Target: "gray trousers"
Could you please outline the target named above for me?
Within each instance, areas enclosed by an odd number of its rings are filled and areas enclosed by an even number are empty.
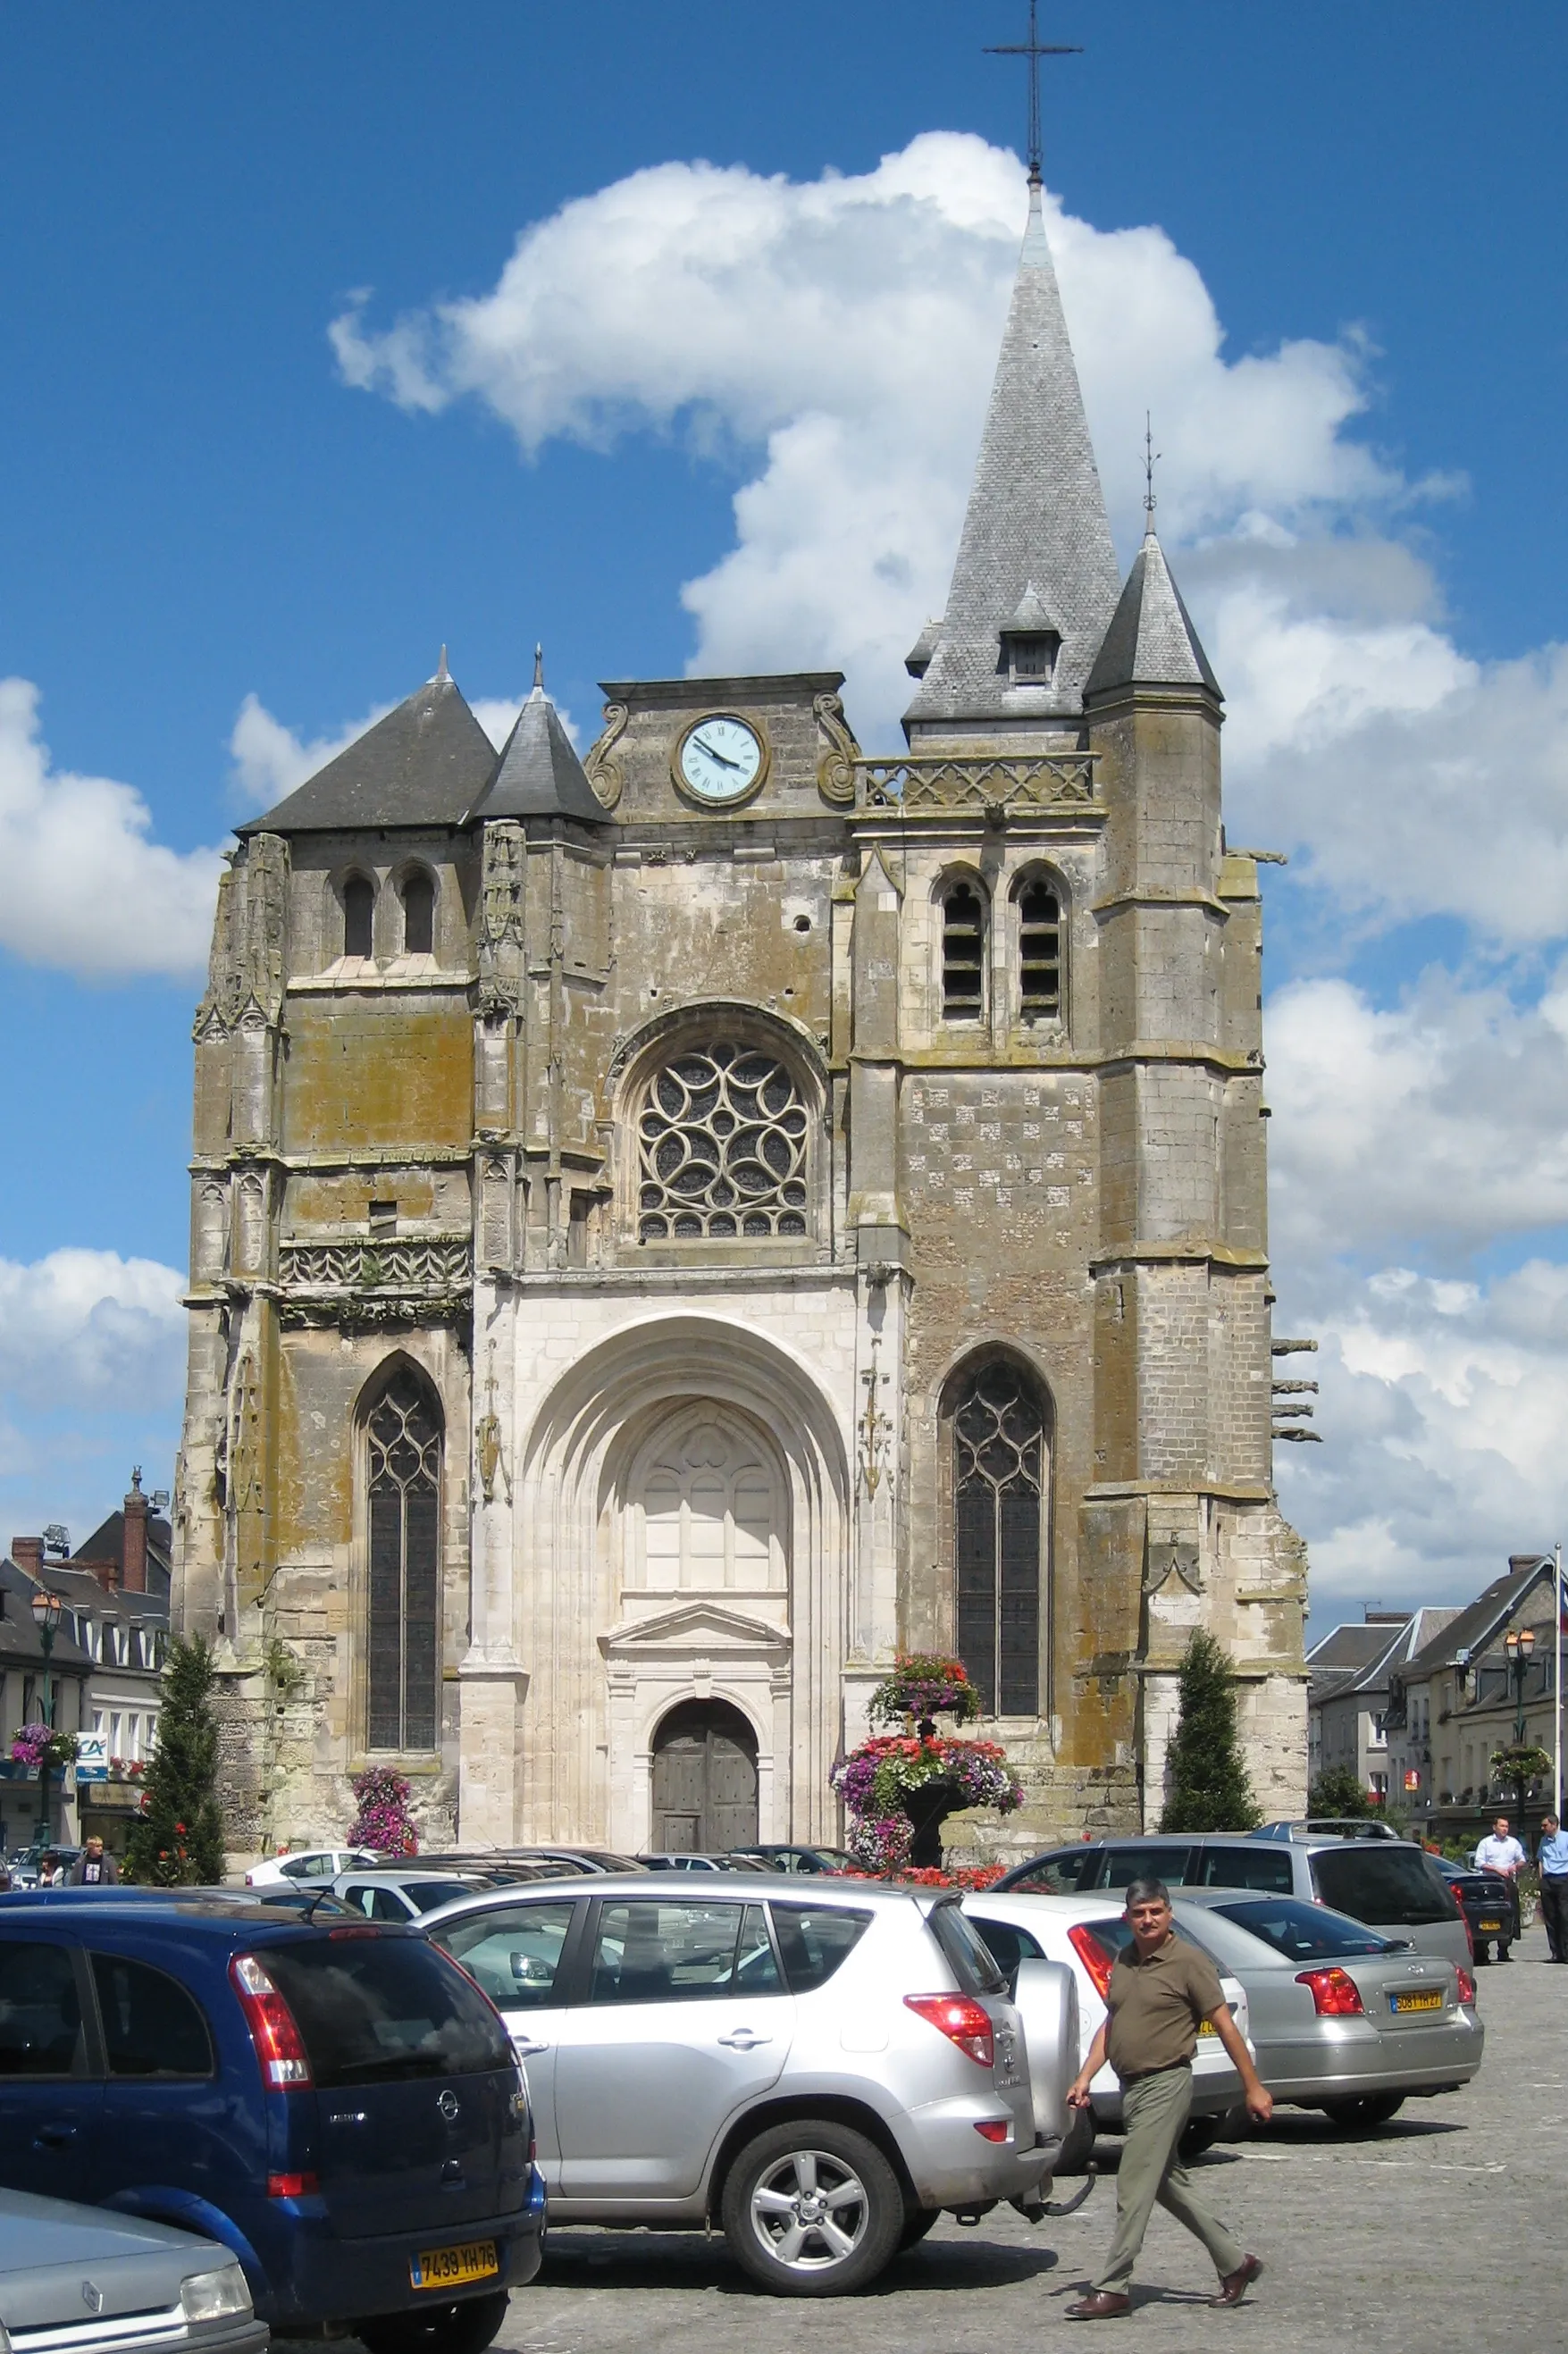
[[[1118,2179],[1118,2221],[1109,2257],[1094,2286],[1097,2291],[1126,2295],[1156,2201],[1202,2242],[1223,2279],[1244,2263],[1246,2252],[1195,2197],[1190,2177],[1178,2161],[1178,2147],[1191,2107],[1192,2070],[1183,2064],[1131,2081],[1124,2090],[1125,2137]]]

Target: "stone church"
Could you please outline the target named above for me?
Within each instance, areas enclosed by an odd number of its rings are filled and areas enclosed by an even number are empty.
[[[1152,528],[1121,582],[1035,186],[947,609],[913,647],[903,757],[863,757],[831,673],[607,683],[604,731],[580,761],[539,681],[498,757],[442,664],[437,676],[265,816],[244,827],[223,886],[196,1044],[189,1384],[176,1500],[179,1616],[217,1645],[225,1691],[227,1807],[237,1850],[341,1833],[355,1771],[382,1762],[408,1776],[427,1841],[595,1840],[628,1851],[842,1836],[830,1774],[897,1649],[957,1649],[1027,1788],[1023,1813],[958,1833],[978,1853],[1159,1819],[1179,1656],[1192,1628],[1212,1627],[1234,1663],[1254,1786],[1268,1814],[1304,1801],[1303,1550],[1274,1496],[1258,876],[1221,825],[1221,694]]]

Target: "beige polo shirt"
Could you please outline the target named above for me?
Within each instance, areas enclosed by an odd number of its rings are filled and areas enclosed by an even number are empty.
[[[1114,1964],[1107,1995],[1108,2016],[1107,2058],[1121,2083],[1192,2061],[1200,2023],[1224,2004],[1225,1999],[1215,1965],[1194,1946],[1174,1933],[1150,1956],[1142,1958],[1130,1944]]]

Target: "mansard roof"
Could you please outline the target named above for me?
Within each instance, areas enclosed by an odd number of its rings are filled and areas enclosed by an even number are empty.
[[[1202,688],[1222,701],[1223,695],[1150,523],[1084,690],[1085,701],[1129,686],[1176,686]]]
[[[521,712],[493,770],[466,812],[464,821],[479,822],[500,818],[567,817],[592,824],[606,825],[614,822],[595,791],[541,682],[535,684]]]
[[[495,749],[445,669],[441,670],[273,809],[238,829],[241,835],[459,824],[496,769]]]
[[[939,728],[946,723],[1076,716],[1083,690],[1117,604],[1119,574],[1043,217],[1039,186],[1032,184],[1028,221],[947,608],[923,677],[905,718],[906,727]],[[1013,684],[1002,639],[1030,590],[1064,640],[1051,681]]]

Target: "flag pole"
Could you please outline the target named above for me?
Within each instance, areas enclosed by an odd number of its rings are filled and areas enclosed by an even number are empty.
[[[1553,1561],[1554,1572],[1554,1754],[1553,1811],[1561,1823],[1563,1777],[1563,1545],[1559,1540],[1554,1546]]]
[[[1563,1540],[1559,1539],[1552,1549],[1552,1616],[1556,1621],[1556,1628],[1552,1636],[1552,1811],[1559,1821],[1563,1819]]]

